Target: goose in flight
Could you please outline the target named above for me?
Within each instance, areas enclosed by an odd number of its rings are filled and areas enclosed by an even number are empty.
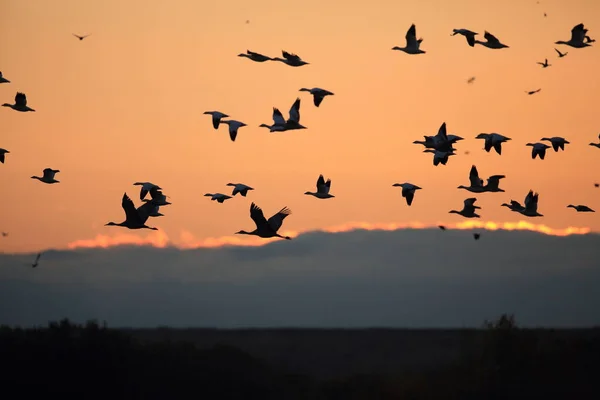
[[[307,129],[299,123],[300,119],[300,105],[301,99],[297,98],[291,107],[289,111],[289,117],[287,121],[284,118],[282,114],[278,108],[273,107],[273,116],[272,116],[274,123],[272,126],[266,124],[262,124],[258,127],[264,127],[269,128],[270,132],[293,130],[302,129]]]
[[[486,31],[484,33],[484,38],[487,40],[484,42],[477,40],[476,39],[474,43],[476,43],[488,48],[493,49],[499,49],[506,48],[510,47],[500,42],[500,40],[490,33]]]
[[[147,204],[153,204],[153,207],[148,209],[148,216],[151,217],[157,217],[164,216],[164,214],[160,213],[160,205],[153,203],[144,203]]]
[[[529,94],[527,95],[532,95],[540,92],[541,90],[541,88],[538,89],[529,91],[525,91],[525,93]]]
[[[293,67],[297,67],[305,65],[308,65],[309,63],[302,60],[298,55],[286,52],[287,51],[282,50],[282,52],[283,58],[276,57],[271,60],[274,61],[279,61]]]
[[[585,205],[574,205],[570,204],[566,207],[569,208],[573,208],[578,212],[595,212],[594,210]]]
[[[466,218],[480,218],[480,215],[476,214],[475,211],[476,209],[480,209],[482,208],[473,204],[478,200],[475,198],[468,198],[464,200],[464,204],[463,209],[459,211],[455,210],[452,210],[448,212],[451,213],[455,213],[460,215]]]
[[[286,207],[282,208],[279,212],[274,215],[267,220],[264,216],[262,209],[253,202],[250,207],[250,216],[256,225],[256,230],[249,232],[242,230],[235,233],[238,234],[253,235],[263,238],[281,237],[290,241],[292,238],[288,236],[283,236],[277,233],[277,232],[281,227],[284,220],[287,216],[291,214],[291,210]]]
[[[594,146],[595,147],[600,148],[600,134],[598,135],[599,143],[592,143],[594,142],[589,143],[590,146]]]
[[[544,62],[538,62],[536,63],[542,66],[542,68],[546,68],[552,65],[548,63],[548,59],[545,59]]]
[[[221,123],[227,124],[229,127],[229,133],[231,141],[235,141],[236,138],[238,133],[238,129],[242,127],[247,126],[245,123],[235,120],[222,120]]]
[[[8,237],[9,233],[7,232],[2,232],[2,237]]]
[[[518,202],[514,200],[512,200],[511,199],[510,204],[504,203],[500,205],[508,208],[512,211],[519,212],[519,211],[524,209],[524,207]]]
[[[537,155],[541,160],[544,160],[546,153],[546,149],[551,147],[543,143],[538,142],[534,143],[527,143],[526,146],[531,146],[532,148],[532,159],[535,159]]]
[[[149,191],[151,198],[151,200],[145,199],[142,200],[145,202],[153,202],[155,205],[164,206],[172,204],[166,200],[167,196],[163,194],[161,190],[157,187],[152,187]]]
[[[478,33],[471,31],[467,29],[453,29],[453,34],[452,32],[451,36],[455,36],[456,34],[460,34],[464,36],[466,39],[469,46],[474,47],[475,43],[475,36],[479,34]]]
[[[475,139],[484,139],[484,150],[489,153],[493,147],[499,156],[502,154],[502,143],[503,143],[512,139],[496,133],[480,133]]]
[[[477,77],[474,76],[470,77],[467,81],[468,84],[472,84],[476,79],[476,78]]]
[[[150,190],[154,189],[158,190],[162,190],[162,188],[150,182],[135,182],[133,185],[141,186],[140,193],[140,200],[144,200],[144,199],[149,192]]]
[[[81,36],[76,34],[73,34],[73,36],[74,36],[80,40],[81,41],[86,38],[90,36],[90,34]]]
[[[584,28],[584,24],[580,23],[571,29],[571,38],[567,41],[556,41],[555,44],[567,45],[574,48],[581,48],[591,46],[585,39],[588,30]]]
[[[54,179],[55,175],[55,174],[60,172],[60,170],[54,170],[50,168],[45,168],[43,171],[43,176],[41,177],[36,176],[32,176],[31,179],[36,179],[44,183],[51,184],[55,183],[59,183],[60,182]]]
[[[10,81],[4,78],[1,71],[0,72],[0,84],[3,83],[10,83]]]
[[[416,32],[416,27],[413,23],[408,30],[405,36],[406,42],[406,46],[402,47],[396,46],[391,49],[396,50],[402,51],[408,54],[422,54],[427,53],[419,48],[424,38],[419,38],[417,41]]]
[[[7,154],[11,152],[5,149],[0,148],[0,163],[4,163],[5,161],[5,154]]]
[[[241,196],[246,197],[248,191],[253,190],[255,189],[242,183],[229,183],[225,186],[233,186],[234,188],[232,192],[232,196],[234,196],[238,194],[238,192]]]
[[[27,106],[27,101],[26,96],[24,93],[18,92],[15,96],[15,104],[12,104],[4,103],[3,106],[12,108],[14,110],[22,112],[35,112],[35,110]]]
[[[435,136],[424,136],[425,141],[414,141],[413,144],[422,144],[425,148],[437,150],[442,152],[446,152],[454,150],[452,145],[458,141],[463,140],[463,138],[459,136],[455,135],[447,135],[446,122],[443,122]]]
[[[475,240],[479,240],[480,236],[481,236],[480,233],[473,233],[473,236]]]
[[[504,192],[506,191],[500,188],[499,189],[500,180],[505,178],[505,175],[493,175],[489,177],[488,176],[487,182],[485,186],[487,192]]]
[[[126,219],[122,223],[109,222],[104,226],[116,226],[125,227],[129,229],[142,229],[159,230],[155,227],[150,227],[144,224],[156,205],[156,203],[151,200],[136,209],[133,202],[126,193],[124,193],[121,204],[124,211]]]
[[[442,151],[430,149],[426,149],[422,152],[427,153],[432,153],[434,154],[433,159],[433,166],[437,166],[441,163],[442,165],[446,165],[450,156],[455,155],[454,149],[452,149],[448,151]]]
[[[445,231],[447,228],[443,225],[438,225],[438,228],[443,231]]]
[[[414,198],[415,192],[416,190],[423,189],[419,187],[410,183],[396,183],[391,186],[396,187],[402,187],[401,196],[405,198],[408,206],[411,206],[412,203]]]
[[[335,94],[331,92],[324,89],[318,88],[314,88],[310,89],[306,88],[302,88],[298,91],[302,91],[309,92],[312,96],[313,94],[314,106],[319,107],[325,96],[331,95]]]
[[[564,148],[565,144],[570,144],[570,142],[565,139],[561,137],[553,137],[549,138],[545,137],[540,140],[545,141],[550,141],[553,148],[555,152],[559,152],[559,149],[564,151]]]
[[[211,197],[211,201],[215,201],[215,200],[219,203],[223,203],[225,200],[230,199],[233,197],[224,194],[218,193],[207,193],[203,196],[210,197]]]
[[[318,178],[316,185],[318,191],[313,193],[314,192],[307,191],[303,194],[307,195],[311,195],[317,198],[322,199],[326,199],[335,197],[329,193],[331,185],[331,179],[325,180],[321,173]]]
[[[465,189],[471,192],[476,193],[482,193],[486,191],[486,187],[484,186],[484,182],[481,178],[480,180],[477,169],[475,165],[472,165],[469,176],[470,184],[471,185],[467,186],[461,185],[456,188],[461,189]]]
[[[212,121],[214,129],[218,129],[222,118],[227,118],[230,116],[229,115],[222,113],[218,111],[205,111],[203,114],[212,116]]]
[[[39,265],[39,261],[41,257],[42,253],[38,253],[34,261],[31,266],[33,267],[31,268],[35,268]]]
[[[263,62],[267,61],[272,60],[272,58],[258,53],[247,50],[247,52],[238,54],[238,57],[245,57],[253,61],[258,62]]]
[[[531,189],[525,199],[524,205],[521,209],[515,210],[525,216],[530,217],[534,217],[543,216],[542,214],[538,213],[537,209],[538,205],[538,193],[534,193]]]
[[[557,49],[556,48],[554,49],[557,53],[559,58],[561,58],[567,55],[568,53],[569,52],[562,53]]]

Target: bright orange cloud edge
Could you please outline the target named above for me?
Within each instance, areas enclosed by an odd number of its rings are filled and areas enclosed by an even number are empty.
[[[125,234],[119,234],[112,236],[101,234],[92,239],[77,240],[68,244],[67,249],[92,248],[109,248],[117,246],[150,246],[158,248],[173,247],[180,249],[214,248],[225,246],[262,246],[273,241],[268,239],[227,236],[216,238],[197,239],[189,231],[182,231],[178,241],[172,241],[163,230],[150,233],[144,237],[129,233]],[[570,227],[563,229],[556,229],[540,224],[535,224],[524,221],[499,223],[490,221],[484,222],[471,220],[453,224],[443,224],[429,225],[417,222],[401,224],[397,223],[378,223],[350,222],[339,226],[302,232],[285,231],[283,235],[294,237],[312,232],[325,232],[332,233],[347,232],[357,230],[371,230],[392,231],[404,229],[422,229],[435,228],[439,225],[445,225],[447,229],[460,230],[481,229],[493,231],[497,230],[516,231],[532,231],[548,235],[557,236],[582,235],[590,233],[592,229],[585,227]]]

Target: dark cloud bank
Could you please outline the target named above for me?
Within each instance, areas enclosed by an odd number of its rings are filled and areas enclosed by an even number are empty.
[[[308,233],[290,241],[279,241],[260,247],[225,247],[213,249],[181,250],[175,248],[129,247],[46,252],[36,270],[30,267],[33,256],[0,254],[0,323],[24,325],[41,324],[65,317],[78,321],[93,319],[105,320],[113,327],[154,327],[159,325],[232,328],[247,327],[472,327],[506,312],[515,313],[520,324],[532,326],[591,326],[600,324],[600,234],[558,237],[531,232],[486,231],[476,242],[469,231],[405,230],[392,232],[359,230],[345,233]]]

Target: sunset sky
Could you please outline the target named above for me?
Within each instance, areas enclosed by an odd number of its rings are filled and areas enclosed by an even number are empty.
[[[580,50],[553,44],[558,40],[569,40],[571,27],[584,22],[592,38],[600,37],[600,3],[596,0],[533,0],[305,1],[301,3],[262,0],[205,2],[189,0],[166,2],[154,0],[38,1],[0,1],[0,70],[11,83],[0,85],[0,103],[13,103],[16,91],[23,91],[35,113],[22,113],[0,107],[0,147],[10,151],[0,169],[0,230],[10,234],[0,240],[0,252],[19,252],[64,247],[83,241],[118,240],[122,235],[168,237],[174,244],[233,236],[234,231],[255,229],[248,210],[254,200],[268,217],[287,205],[294,213],[284,221],[282,231],[297,232],[358,224],[457,224],[465,219],[447,211],[462,208],[463,199],[474,196],[456,186],[469,184],[469,168],[475,163],[482,178],[497,174],[507,175],[500,185],[507,193],[476,194],[483,222],[516,223],[522,220],[560,230],[575,226],[600,232],[600,213],[577,213],[567,204],[584,204],[600,212],[600,150],[587,144],[597,142],[600,129],[596,107],[600,102],[600,43]],[[173,204],[160,209],[165,216],[149,220],[159,233],[104,226],[108,221],[124,221],[121,198],[125,191],[139,205],[139,188],[132,183],[145,180],[160,185]],[[436,133],[444,121],[449,132],[466,138],[457,144],[458,154],[445,166],[432,166],[432,156],[411,142]],[[279,107],[285,116],[298,95],[302,99],[301,122],[309,129],[272,134],[257,125],[271,122],[272,107]],[[499,50],[468,46],[463,36],[449,36],[453,28],[466,28],[481,33],[488,30],[511,48]],[[298,54],[310,64],[296,69],[277,62],[256,63],[236,55],[248,49],[275,57],[285,50]],[[512,199],[522,202],[529,189],[539,192],[539,218],[529,220],[499,205]],[[564,152],[549,151],[545,160],[531,160],[531,148],[524,145],[546,137],[562,136],[571,142]],[[226,126],[214,131],[207,110],[218,110],[248,124],[231,143]],[[514,139],[503,145],[503,156],[483,151],[483,141],[473,139],[480,132],[496,132]],[[413,22],[427,54],[409,55],[390,49],[405,44],[404,35]],[[202,195],[217,192],[232,194],[227,182],[244,183],[257,189],[220,204]],[[308,195],[320,174],[332,179],[332,199],[320,200]],[[409,182],[422,187],[410,208],[391,184]],[[320,87],[335,93],[316,108],[309,94],[297,91],[303,87]],[[59,184],[47,185],[29,178],[47,167],[58,169]],[[545,69],[535,63],[547,58],[552,66]],[[81,42],[71,34],[92,34]],[[554,48],[570,53],[559,60]],[[530,97],[524,92],[539,88],[543,91]]]

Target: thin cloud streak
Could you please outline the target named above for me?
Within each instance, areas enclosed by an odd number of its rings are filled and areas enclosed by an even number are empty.
[[[181,249],[214,248],[226,246],[262,246],[273,241],[256,238],[245,238],[233,236],[227,236],[215,238],[198,239],[191,232],[183,230],[177,240],[171,238],[163,231],[152,232],[144,237],[131,233],[112,235],[99,234],[95,238],[77,240],[68,244],[66,248],[71,250],[81,248],[107,248],[124,245],[143,246],[150,246],[158,248],[173,247]],[[492,231],[499,230],[516,231],[531,231],[553,236],[585,235],[593,231],[587,227],[569,227],[561,229],[552,228],[542,224],[535,224],[525,221],[510,222],[476,221],[464,221],[453,224],[445,224],[441,223],[433,225],[424,224],[419,222],[401,223],[382,223],[350,222],[342,225],[304,232],[284,231],[283,234],[292,237],[312,232],[323,232],[334,233],[347,232],[360,229],[365,230],[393,231],[403,229],[428,229],[444,224],[448,229],[461,230],[482,229]]]

